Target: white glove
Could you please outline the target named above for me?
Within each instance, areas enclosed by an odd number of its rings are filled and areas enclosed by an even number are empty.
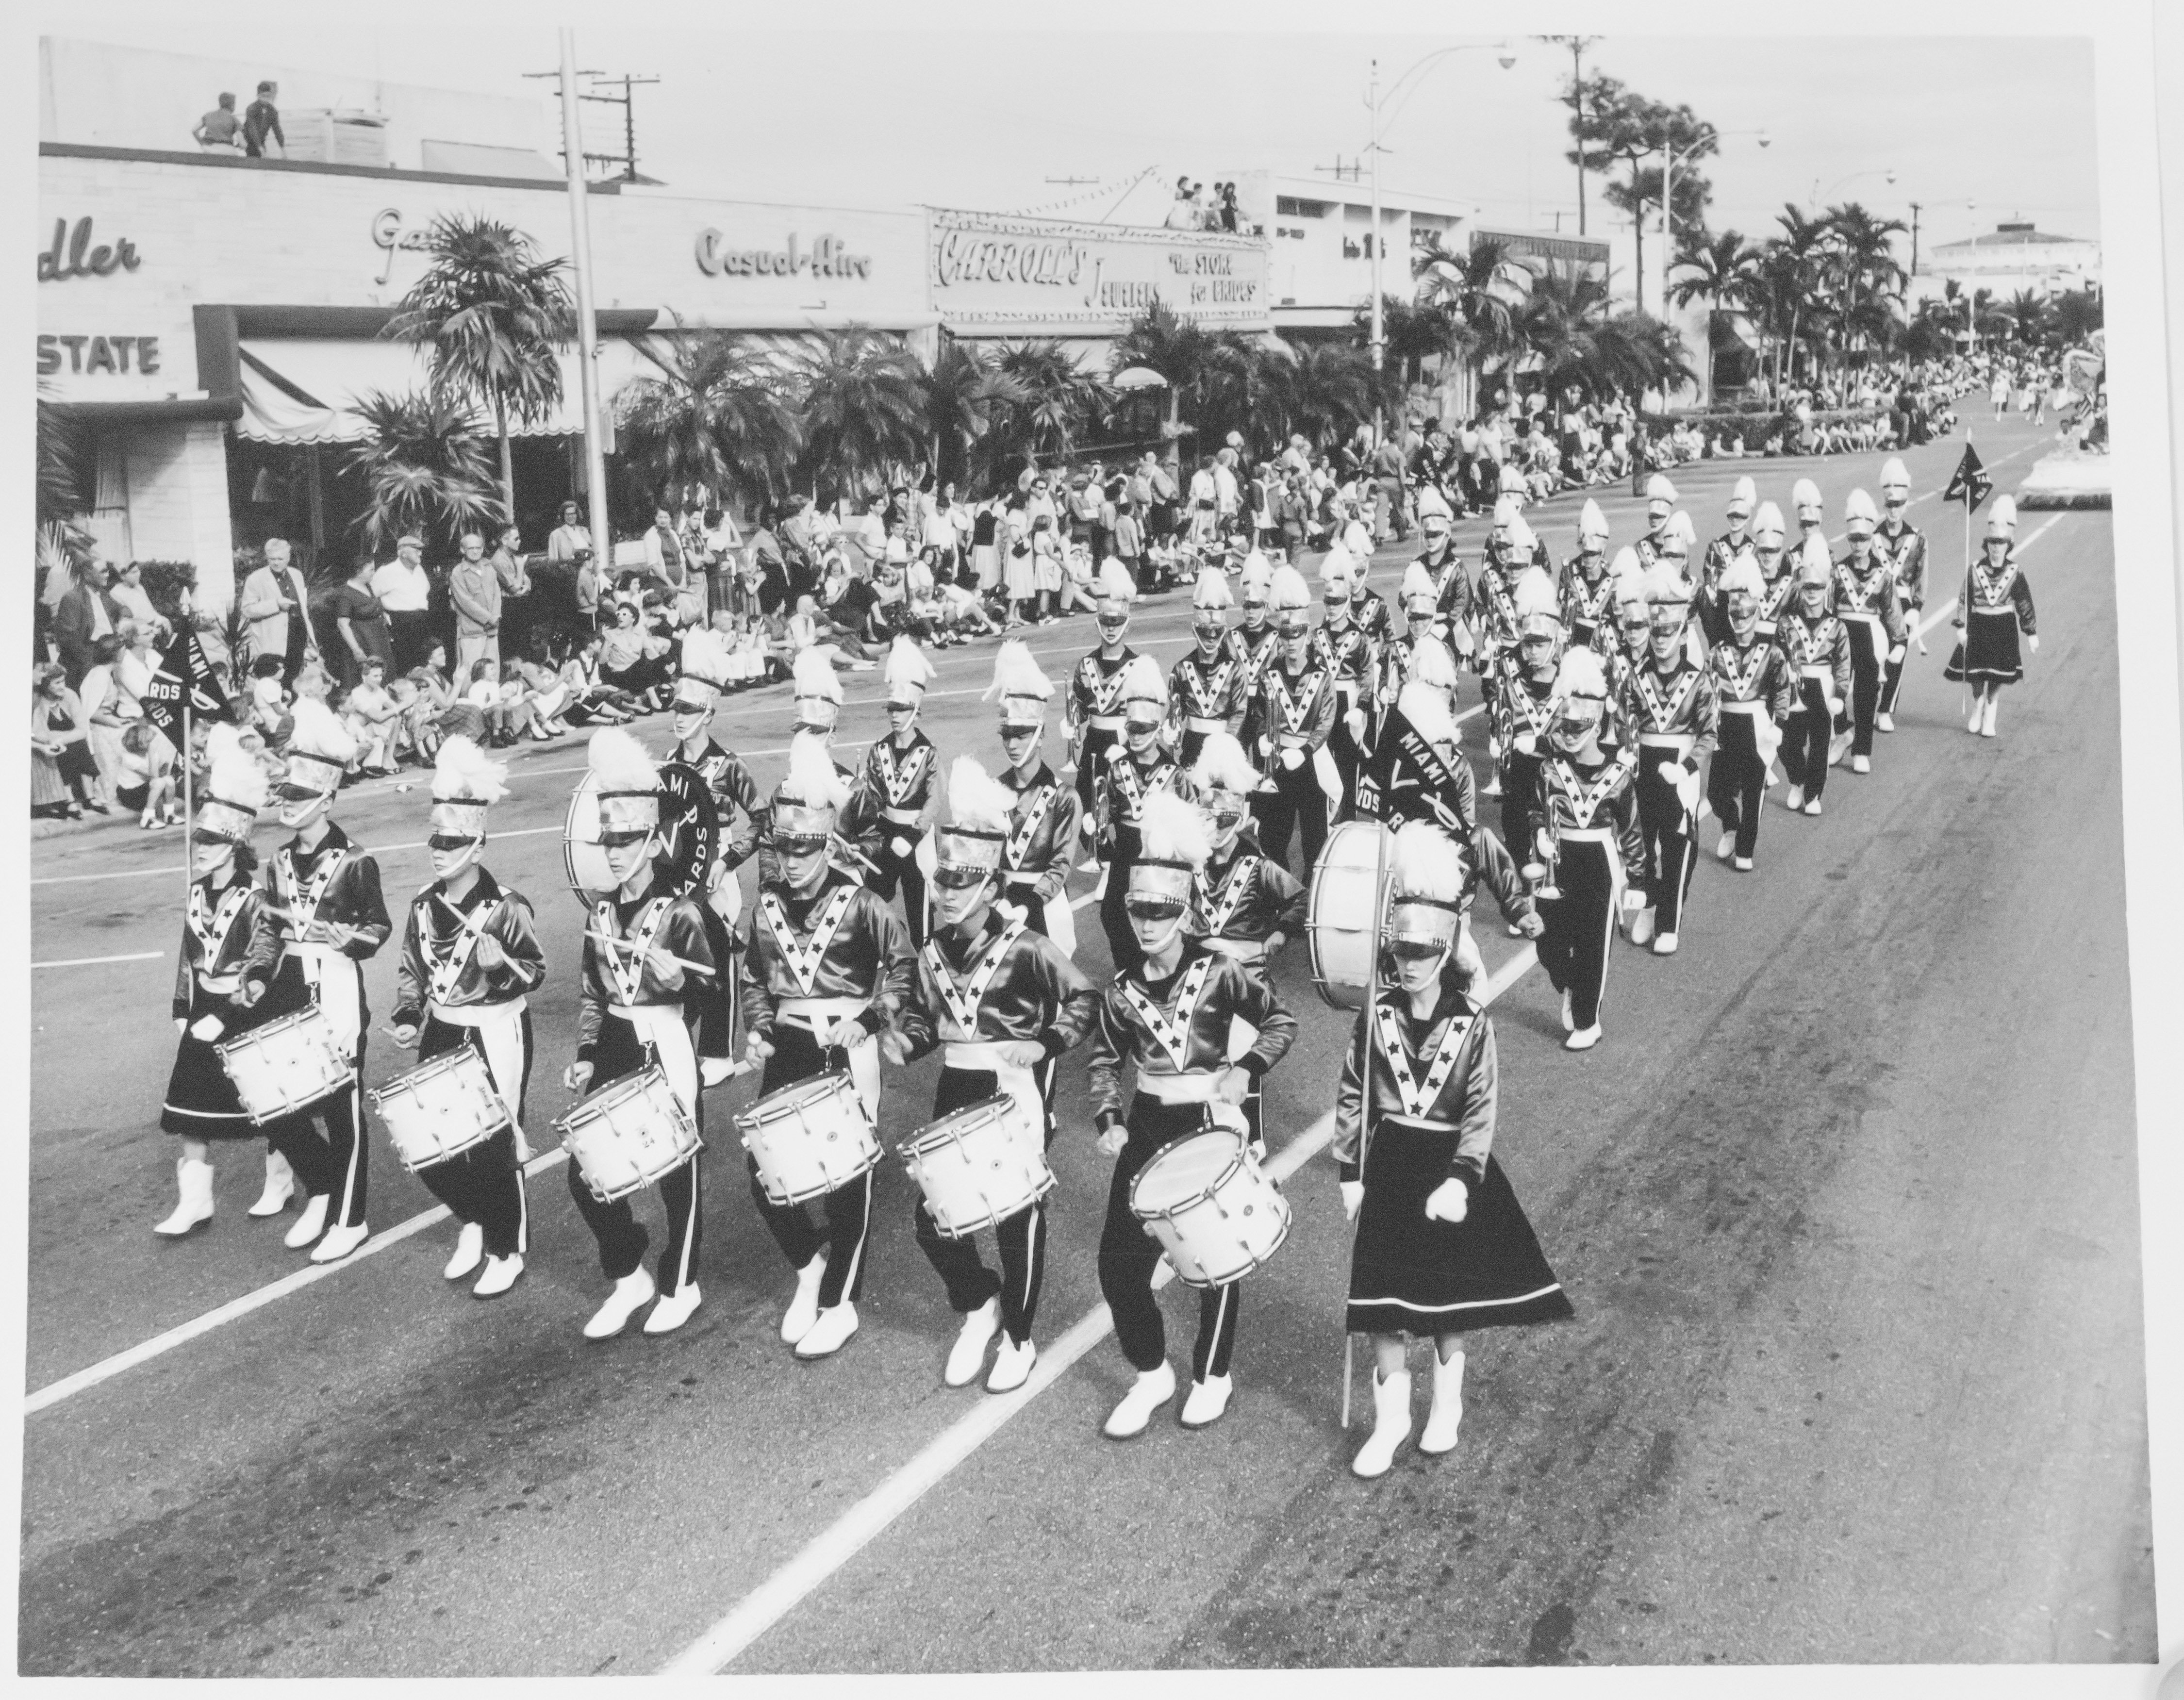
[[[1684,776],[1680,763],[1672,761],[1658,763],[1657,770],[1659,778],[1669,783],[1680,785]]]
[[[2036,635],[2030,635],[2026,639],[2028,652],[2036,653],[2039,644],[2039,638]]]
[[[898,859],[908,858],[912,852],[913,845],[910,840],[899,835],[890,839],[889,849]]]
[[[1117,1123],[1095,1139],[1095,1149],[1103,1156],[1116,1157],[1121,1154],[1128,1141],[1128,1129],[1126,1124]]]
[[[1300,748],[1293,746],[1283,750],[1279,759],[1284,768],[1292,771],[1298,769],[1304,764],[1306,759],[1304,751]]]
[[[1844,711],[1844,705],[1841,700],[1835,699],[1827,699],[1825,705],[1828,711],[1831,716],[1840,716]]]
[[[1339,1189],[1346,1221],[1354,1222],[1358,1215],[1364,1196],[1364,1185],[1361,1181],[1339,1181]]]
[[[189,1024],[187,1018],[182,1017],[176,1017],[174,1021],[178,1034],[186,1032]]]
[[[1540,860],[1543,862],[1552,862],[1554,858],[1554,840],[1547,831],[1543,828],[1538,831],[1535,836],[1535,847]]]
[[[1625,911],[1634,914],[1646,908],[1648,905],[1646,895],[1643,890],[1635,887],[1627,887],[1621,895],[1621,907]]]
[[[1360,742],[1363,741],[1366,727],[1366,716],[1362,708],[1352,708],[1346,713],[1345,722],[1353,739]]]
[[[210,1043],[216,1040],[224,1030],[224,1024],[216,1015],[208,1014],[192,1024],[189,1030],[192,1035],[203,1042]]]
[[[1424,1212],[1429,1220],[1436,1219],[1453,1223],[1462,1222],[1468,1215],[1468,1187],[1462,1179],[1451,1177],[1440,1184],[1425,1201]]]

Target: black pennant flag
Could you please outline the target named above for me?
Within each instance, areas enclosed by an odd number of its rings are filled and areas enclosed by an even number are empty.
[[[184,703],[193,718],[232,721],[233,710],[194,631],[183,629],[160,654],[159,668],[141,699],[146,719],[187,759],[183,727]]]
[[[1975,509],[1992,492],[1992,480],[1985,471],[1974,448],[1968,441],[1963,456],[1943,493],[1944,502],[1964,501],[1969,510]]]
[[[1391,705],[1387,711],[1372,755],[1358,777],[1357,807],[1361,817],[1382,820],[1393,828],[1420,820],[1444,829],[1462,845],[1468,842],[1468,825],[1459,821],[1453,805],[1457,792],[1452,770],[1398,711]]]

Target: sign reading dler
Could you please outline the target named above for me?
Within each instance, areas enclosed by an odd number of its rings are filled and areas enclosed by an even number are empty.
[[[131,242],[124,237],[112,245],[92,245],[93,222],[89,215],[77,220],[71,233],[66,219],[55,220],[50,248],[37,256],[37,277],[39,281],[65,281],[81,277],[112,276],[116,270],[134,270],[141,265],[141,257]]]

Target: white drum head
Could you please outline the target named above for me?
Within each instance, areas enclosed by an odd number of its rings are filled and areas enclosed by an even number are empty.
[[[1144,1218],[1169,1213],[1206,1196],[1243,1158],[1243,1142],[1231,1132],[1216,1129],[1184,1137],[1161,1149],[1133,1181],[1130,1202],[1134,1212]]]
[[[597,774],[588,770],[573,794],[565,828],[565,866],[571,885],[582,894],[604,894],[612,890],[620,883],[609,870],[604,849],[598,841],[600,830]]]

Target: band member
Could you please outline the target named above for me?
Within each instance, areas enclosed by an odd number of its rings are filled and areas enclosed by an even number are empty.
[[[1172,709],[1170,743],[1178,749],[1178,761],[1186,767],[1195,761],[1207,734],[1217,731],[1234,735],[1240,727],[1248,700],[1246,683],[1250,664],[1238,659],[1229,644],[1225,615],[1234,600],[1225,573],[1217,567],[1201,568],[1194,589],[1193,621],[1195,647],[1174,665],[1169,679]]]
[[[2019,639],[2021,633],[2025,651],[2036,652],[2038,641],[2031,592],[2014,556],[2008,519],[1992,513],[1983,533],[1981,557],[1971,568],[1968,607],[1953,622],[1964,635],[1945,672],[1945,677],[1970,683],[1975,700],[1967,729],[1981,736],[1994,738],[2000,688],[2024,677]]]
[[[1080,660],[1072,676],[1064,714],[1070,739],[1077,792],[1085,820],[1091,819],[1099,781],[1109,751],[1120,741],[1123,727],[1120,694],[1123,672],[1137,654],[1124,642],[1137,590],[1130,575],[1119,561],[1111,557],[1102,566],[1095,586],[1095,621],[1101,638],[1096,648]]]
[[[1262,974],[1286,941],[1302,934],[1306,918],[1306,889],[1261,851],[1249,819],[1249,805],[1262,778],[1233,737],[1210,737],[1190,777],[1210,823],[1207,862],[1194,877],[1190,930],[1207,948],[1256,967]],[[1251,1144],[1263,1156],[1265,1142],[1256,1081],[1243,1104]],[[1231,1050],[1247,1049],[1254,1035],[1240,1031],[1232,1034]]]
[[[1792,555],[1800,559],[1810,539],[1819,538],[1824,548],[1825,543],[1823,499],[1817,484],[1808,477],[1798,479],[1792,488],[1792,510],[1799,529],[1798,536],[1789,545]]]
[[[1439,613],[1437,591],[1427,567],[1414,560],[1407,570],[1398,594],[1407,625],[1403,634],[1395,637],[1383,649],[1375,710],[1376,727],[1373,736],[1378,737],[1377,722],[1396,700],[1404,683],[1414,675],[1419,645],[1429,642],[1446,649],[1449,629]]]
[[[1639,764],[1635,783],[1645,860],[1633,867],[1646,880],[1646,906],[1631,917],[1630,936],[1634,945],[1652,942],[1654,955],[1673,955],[1678,947],[1680,917],[1696,861],[1696,806],[1701,795],[1701,770],[1716,747],[1718,734],[1717,690],[1711,669],[1692,664],[1685,643],[1692,587],[1674,571],[1674,555],[1667,555],[1647,573],[1647,594],[1652,612],[1652,642],[1647,660],[1632,674],[1620,705],[1624,719],[1637,736]]]
[[[1571,644],[1599,649],[1611,639],[1615,588],[1606,547],[1609,535],[1608,524],[1596,501],[1588,497],[1579,521],[1579,550],[1564,569],[1559,591],[1563,621]]]
[[[248,839],[270,789],[265,771],[230,725],[214,724],[209,737],[207,789],[199,796],[191,835],[192,883],[187,898],[171,1009],[180,1037],[161,1114],[161,1129],[182,1140],[182,1156],[176,1161],[178,1207],[153,1229],[160,1236],[178,1237],[211,1220],[214,1207],[210,1141],[258,1140],[261,1130],[247,1115],[214,1048],[266,1019],[265,996],[281,958],[281,935],[266,902],[250,878],[257,863]]]
[[[306,696],[295,704],[278,818],[297,835],[274,854],[268,868],[269,898],[283,931],[283,955],[270,990],[269,1015],[288,1012],[315,999],[350,1060],[345,1080],[325,1096],[264,1127],[265,1136],[304,1187],[306,1206],[284,1241],[292,1250],[317,1242],[311,1261],[328,1262],[349,1255],[366,1240],[368,1157],[360,1092],[369,1018],[361,964],[376,954],[392,932],[376,860],[354,844],[331,817],[332,805],[358,744],[324,704]]]
[[[983,697],[999,697],[999,736],[1006,762],[999,781],[1014,794],[1011,832],[1003,846],[1001,907],[1023,917],[1028,928],[1053,939],[1065,956],[1073,956],[1076,943],[1073,910],[1065,886],[1078,833],[1079,808],[1074,790],[1063,786],[1042,757],[1045,708],[1055,688],[1021,640],[1005,640],[996,655],[993,681]]]
[[[1116,1440],[1137,1435],[1176,1391],[1162,1315],[1151,1286],[1160,1249],[1130,1209],[1131,1184],[1162,1145],[1207,1127],[1212,1106],[1240,1106],[1255,1082],[1281,1059],[1294,1038],[1296,1023],[1262,974],[1190,939],[1188,929],[1193,883],[1211,850],[1205,814],[1179,796],[1161,795],[1147,800],[1142,854],[1130,868],[1127,902],[1140,950],[1136,965],[1117,973],[1102,990],[1089,1052],[1088,1078],[1101,1154],[1116,1157],[1098,1261],[1100,1289],[1111,1309],[1119,1345],[1137,1378],[1106,1420],[1103,1432]],[[1191,1390],[1180,1418],[1187,1427],[1201,1427],[1220,1418],[1228,1405],[1239,1295],[1234,1283],[1202,1290]],[[1239,1019],[1256,1031],[1256,1040],[1240,1056],[1229,1057],[1231,1034]],[[1134,1066],[1136,1090],[1125,1111],[1121,1074],[1125,1063]]]
[[[1607,648],[1602,655],[1603,667],[1610,686],[1610,727],[1603,729],[1603,743],[1617,742],[1612,726],[1615,709],[1636,670],[1646,664],[1651,654],[1651,605],[1646,594],[1646,570],[1640,566],[1635,546],[1618,550],[1612,576],[1614,581],[1614,618]]]
[[[1658,560],[1653,565],[1668,566],[1675,579],[1687,587],[1682,640],[1692,666],[1703,668],[1707,638],[1689,588],[1691,582],[1691,557],[1696,543],[1696,529],[1687,513],[1680,510],[1672,514],[1657,538]],[[1649,616],[1648,651],[1651,647]]]
[[[1469,577],[1454,546],[1451,516],[1437,507],[1421,516],[1423,549],[1413,563],[1426,571],[1435,588],[1436,610],[1451,633],[1460,628],[1468,636],[1474,620]]]
[[[565,1090],[581,1095],[657,1064],[677,1104],[702,1134],[705,1114],[696,1050],[702,991],[722,968],[710,956],[706,924],[698,901],[661,888],[654,865],[661,846],[657,766],[627,732],[609,726],[592,733],[587,759],[598,783],[599,843],[616,887],[594,901],[588,921],[578,1005],[578,1042],[574,1060],[563,1074]],[[627,1198],[604,1204],[593,1196],[576,1161],[567,1164],[569,1192],[599,1246],[600,1268],[614,1290],[582,1329],[585,1338],[600,1340],[620,1335],[637,1312],[656,1298],[643,1332],[660,1335],[682,1325],[702,1301],[699,1282],[702,1228],[701,1150],[657,1179],[668,1232],[654,1276],[642,1267],[649,1237]]]
[[[1874,549],[1892,568],[1906,624],[1914,627],[1925,602],[1928,560],[1927,538],[1904,518],[1911,492],[1908,469],[1901,457],[1892,457],[1885,463],[1880,477],[1883,515],[1875,535]],[[1875,723],[1880,732],[1894,732],[1893,715],[1901,687],[1905,661],[1898,655],[1887,661]]]
[[[1558,606],[1551,583],[1543,572],[1526,577],[1518,588],[1520,641],[1516,654],[1489,677],[1488,716],[1490,745],[1496,764],[1496,785],[1488,794],[1500,798],[1504,841],[1519,845],[1529,842],[1525,823],[1541,751],[1539,746],[1552,722],[1553,688],[1563,641]]]
[[[1377,687],[1379,647],[1357,621],[1353,615],[1354,563],[1348,553],[1339,549],[1330,553],[1321,567],[1324,616],[1313,639],[1316,654],[1334,683],[1338,712],[1326,745],[1339,776],[1340,794],[1330,797],[1330,807],[1338,813],[1356,794],[1358,770],[1363,760],[1368,727],[1368,705],[1373,700]]]
[[[858,786],[878,820],[877,872],[870,878],[872,889],[884,900],[892,900],[900,878],[905,918],[913,945],[922,941],[927,926],[927,879],[918,862],[918,850],[936,799],[940,758],[935,747],[916,724],[923,694],[934,673],[915,638],[899,634],[894,640],[884,666],[889,733],[870,746]]]
[[[1778,622],[1789,613],[1797,597],[1797,559],[1784,552],[1785,526],[1780,508],[1771,500],[1761,504],[1756,512],[1752,530],[1752,555],[1762,580],[1756,628],[1762,637],[1774,638]]]
[[[1242,664],[1240,688],[1243,696],[1246,720],[1255,704],[1266,667],[1279,651],[1279,633],[1268,616],[1273,570],[1262,555],[1255,549],[1245,557],[1236,589],[1242,611],[1240,625],[1228,633],[1228,649]],[[1249,737],[1249,726],[1236,734],[1240,738]]]
[[[1731,562],[1753,554],[1754,545],[1750,528],[1757,498],[1754,481],[1748,476],[1737,479],[1725,509],[1727,530],[1708,543],[1704,555],[1697,583],[1697,611],[1708,645],[1725,641],[1728,629],[1720,582]]]
[[[521,1164],[529,1156],[521,1129],[534,1043],[527,1000],[544,981],[544,961],[532,905],[521,894],[500,884],[482,863],[489,805],[506,795],[505,765],[490,761],[471,739],[454,734],[439,748],[432,789],[428,847],[434,878],[410,906],[398,966],[398,995],[390,1025],[397,1044],[417,1050],[419,1063],[467,1045],[483,1061],[494,1090],[514,1119],[481,1143],[417,1171],[418,1177],[463,1225],[443,1277],[456,1281],[485,1264],[472,1293],[483,1300],[504,1295],[521,1273],[527,1245],[527,1211]]]
[[[1506,494],[1496,499],[1489,536],[1483,549],[1481,566],[1473,599],[1478,644],[1472,662],[1483,678],[1492,678],[1496,663],[1517,647],[1518,615],[1513,599],[1516,581],[1530,560],[1516,549],[1515,530],[1521,521],[1517,498]]]
[[[1724,641],[1711,647],[1708,660],[1718,695],[1719,739],[1708,771],[1708,797],[1722,829],[1716,855],[1741,872],[1752,871],[1769,771],[1783,737],[1782,726],[1797,700],[1799,677],[1776,642],[1759,633],[1758,610],[1764,588],[1756,559],[1747,554],[1731,560],[1719,581],[1726,625]]]
[[[1873,541],[1879,518],[1869,496],[1863,490],[1852,490],[1847,504],[1846,523],[1848,553],[1834,565],[1833,610],[1850,633],[1852,670],[1852,772],[1868,773],[1885,664],[1901,666],[1908,638],[1897,583],[1888,560],[1874,550]]]
[[[1387,602],[1368,585],[1371,555],[1354,548],[1347,552],[1351,566],[1352,597],[1350,612],[1352,621],[1365,635],[1376,655],[1382,654],[1395,635],[1396,621]]]
[[[710,735],[718,698],[730,683],[732,658],[722,638],[700,626],[683,633],[681,664],[670,711],[674,742],[666,759],[688,766],[702,778],[712,798],[721,834],[715,862],[706,872],[702,910],[715,961],[724,970],[702,995],[699,1046],[701,1079],[705,1085],[717,1084],[731,1072],[738,1045],[731,957],[742,894],[734,871],[751,856],[757,845],[760,805],[755,779],[740,755],[725,748]]]
[[[935,1119],[1001,1094],[1011,1098],[1024,1129],[1052,1138],[1056,1061],[1084,1039],[1095,1015],[1099,995],[1055,943],[999,910],[1004,846],[1011,830],[1015,794],[967,756],[953,763],[947,789],[948,821],[937,832],[933,931],[916,953],[916,997],[902,1008],[900,1031],[881,1041],[891,1061],[913,1062],[939,1045],[944,1053],[933,1104]],[[1012,1391],[1027,1380],[1037,1357],[1033,1335],[1047,1249],[1045,1203],[1041,1198],[1001,1221],[994,1230],[1002,1268],[998,1276],[984,1264],[972,1237],[944,1237],[922,1196],[914,1214],[916,1241],[945,1285],[950,1307],[963,1320],[944,1368],[945,1385],[961,1387],[977,1377],[997,1329],[1006,1334],[986,1385],[992,1392]]]
[[[1413,1420],[1406,1341],[1421,1334],[1435,1340],[1432,1404],[1418,1449],[1433,1456],[1453,1451],[1458,1439],[1467,1331],[1566,1319],[1574,1313],[1491,1148],[1497,1118],[1498,1066],[1492,1028],[1456,950],[1464,872],[1456,846],[1432,827],[1410,824],[1396,839],[1386,962],[1377,1000],[1360,1012],[1338,1087],[1333,1149],[1346,1216],[1357,1224],[1346,1317],[1346,1331],[1370,1335],[1374,1352],[1374,1429],[1351,1467],[1367,1479],[1384,1474]]]
[[[1647,529],[1633,547],[1641,569],[1649,569],[1660,559],[1663,534],[1679,499],[1675,488],[1665,474],[1656,471],[1646,478],[1644,492],[1646,506]]]
[[[1340,776],[1325,747],[1336,719],[1337,699],[1329,669],[1316,647],[1307,620],[1308,591],[1301,574],[1287,566],[1275,569],[1272,598],[1284,648],[1263,675],[1259,705],[1251,722],[1256,736],[1247,747],[1267,777],[1255,802],[1262,844],[1275,864],[1286,867],[1292,831],[1301,831],[1305,870],[1316,865],[1327,836],[1329,800],[1340,794]]]
[[[1806,550],[1797,567],[1798,596],[1791,610],[1778,622],[1774,638],[1798,677],[1797,700],[1786,722],[1782,761],[1787,783],[1786,807],[1812,816],[1819,816],[1834,733],[1844,727],[1852,684],[1851,641],[1843,624],[1828,605],[1834,567],[1823,538]]]
[[[831,755],[844,693],[833,665],[816,647],[798,652],[792,666],[793,712],[791,742],[805,734],[814,738],[829,752],[829,761],[851,789],[852,798],[841,811],[833,855],[845,858],[853,851],[865,859],[864,873],[871,873],[877,867],[879,820],[876,808],[869,808],[855,776]],[[767,813],[771,805],[762,800],[758,809],[756,861],[758,883],[761,888],[779,879]]]
[[[1532,848],[1547,877],[1533,886],[1545,929],[1537,944],[1538,958],[1553,986],[1562,994],[1567,1050],[1585,1051],[1600,1042],[1600,1008],[1618,907],[1634,911],[1645,901],[1642,892],[1624,889],[1626,867],[1642,867],[1645,851],[1635,807],[1636,746],[1627,742],[1611,756],[1600,739],[1607,704],[1607,683],[1596,655],[1574,649],[1563,657],[1553,686],[1553,727],[1529,799],[1528,829],[1518,841]]]
[[[792,741],[787,776],[775,793],[770,825],[779,877],[765,887],[742,924],[744,978],[741,995],[749,1061],[764,1063],[760,1094],[845,1067],[875,1127],[881,1122],[878,1036],[913,993],[914,966],[906,928],[883,898],[831,863],[828,852],[850,789],[816,740],[801,735]],[[805,1359],[829,1356],[855,1335],[864,1276],[872,1179],[872,1171],[824,1196],[825,1230],[813,1224],[807,1206],[778,1204],[766,1197],[755,1162],[750,1164],[751,1192],[758,1211],[797,1276],[796,1291],[782,1322],[781,1338]]]
[[[1183,771],[1161,740],[1168,711],[1166,682],[1150,657],[1137,656],[1124,671],[1118,687],[1123,720],[1123,744],[1107,751],[1095,799],[1094,818],[1100,859],[1106,870],[1099,915],[1110,946],[1111,961],[1118,971],[1137,961],[1136,940],[1124,908],[1128,870],[1138,853],[1140,816],[1145,800],[1155,793],[1175,788]]]

